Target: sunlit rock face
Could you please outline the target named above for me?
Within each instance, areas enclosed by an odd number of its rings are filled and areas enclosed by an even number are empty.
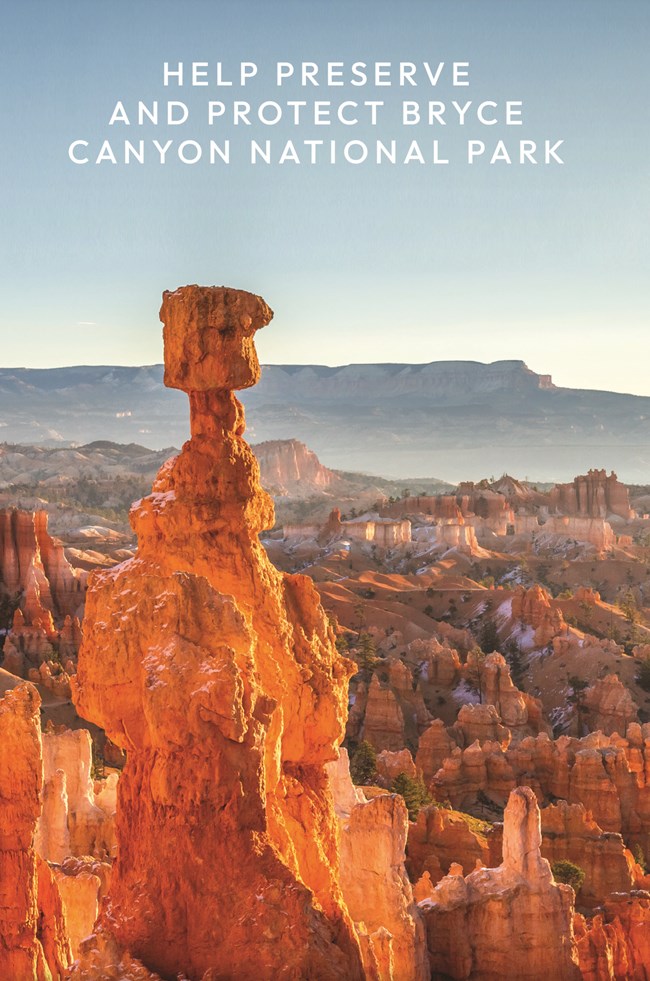
[[[619,482],[617,476],[613,471],[608,476],[605,470],[590,470],[587,474],[575,477],[572,483],[560,484],[551,489],[549,496],[552,504],[559,509],[571,515],[588,516],[594,518],[606,518],[610,513],[628,520],[633,514],[630,504],[628,488]]]
[[[610,674],[605,677],[597,680],[586,690],[584,698],[584,708],[588,715],[590,727],[594,730],[600,730],[606,735],[619,734],[624,736],[630,724],[636,722],[638,718],[638,707],[629,691],[615,674]]]
[[[7,693],[0,701],[0,978],[18,981],[49,981],[62,978],[72,956],[64,922],[60,895],[49,867],[36,853],[34,846],[36,825],[41,809],[42,766],[39,695],[32,685],[24,684]]]
[[[401,796],[385,794],[367,801],[362,790],[353,785],[350,776],[347,752],[342,748],[339,761],[328,764],[336,813],[338,818],[341,850],[340,879],[345,902],[358,930],[363,952],[365,975],[368,981],[427,981],[430,975],[423,921],[415,903],[412,887],[406,872],[405,855],[409,821],[405,804]]]
[[[68,856],[93,856],[97,858],[110,858],[114,851],[114,795],[117,778],[116,772],[97,784],[101,791],[99,799],[95,798],[95,785],[91,775],[92,761],[92,741],[89,731],[84,729],[56,731],[47,727],[42,737],[44,773],[43,794],[43,809],[37,827],[36,848],[40,856],[50,862],[61,864]]]
[[[295,439],[265,441],[254,446],[254,452],[260,466],[261,480],[264,487],[275,496],[305,497],[337,487],[341,480],[335,473],[322,465],[315,453],[303,443]]]
[[[55,696],[68,699],[70,695],[69,675],[75,671],[74,664],[81,639],[81,632],[78,614],[82,612],[87,572],[71,568],[65,556],[63,546],[48,534],[48,515],[46,511],[33,512],[14,508],[0,510],[0,599],[14,609],[12,626],[5,634],[0,655],[4,670],[48,688]]]
[[[27,624],[52,630],[52,621],[76,614],[83,602],[86,574],[71,567],[65,556],[63,546],[52,538],[48,531],[48,515],[46,511],[32,512],[11,508],[0,511],[0,584],[9,595],[22,594],[22,606]]]
[[[588,921],[578,914],[575,919],[575,931],[583,981],[618,981],[622,979],[643,979],[647,977],[650,960],[650,893],[643,890],[635,890],[630,893],[616,893],[610,896],[597,915]]]
[[[260,376],[252,335],[271,320],[272,313],[260,296],[224,288],[189,286],[164,294],[161,315],[164,326],[166,384],[189,394],[192,435],[180,454],[161,469],[150,496],[134,504],[130,517],[140,545],[135,559],[91,578],[75,693],[79,713],[101,726],[128,757],[119,785],[116,822],[117,854],[109,894],[99,918],[100,941],[81,956],[89,965],[115,943],[151,970],[169,976],[182,972],[193,981],[209,971],[216,977],[354,979],[363,977],[359,947],[338,883],[337,830],[325,764],[336,757],[344,732],[350,664],[339,656],[315,590],[307,577],[283,575],[270,565],[257,534],[273,525],[273,504],[259,484],[259,466],[244,439],[244,412],[233,391],[253,385]]]
[[[453,867],[420,905],[425,917],[433,977],[487,981],[506,979],[513,981],[538,981],[546,977],[564,981],[577,981],[581,977],[573,931],[573,893],[572,888],[554,883],[549,863],[540,854],[541,839],[539,810],[534,793],[526,786],[512,791],[504,816],[503,863],[496,869],[478,869],[465,878]]]

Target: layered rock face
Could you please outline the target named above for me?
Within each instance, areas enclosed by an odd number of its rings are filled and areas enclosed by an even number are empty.
[[[583,981],[644,981],[648,976],[648,966],[650,962],[650,893],[643,891],[634,891],[629,894],[612,895],[606,902],[599,913],[589,921],[580,916],[576,917],[575,927],[579,960]]]
[[[337,485],[340,481],[337,474],[322,465],[315,453],[297,439],[268,441],[254,445],[253,450],[260,466],[260,477],[262,485],[271,493],[277,496],[308,497]]]
[[[504,819],[503,864],[495,869],[478,869],[465,878],[458,874],[449,874],[434,888],[431,899],[419,903],[425,918],[433,977],[480,981],[537,981],[547,977],[559,981],[579,981],[580,975],[573,934],[573,893],[570,887],[554,884],[549,864],[540,854],[541,839],[539,811],[533,791],[522,786],[511,793]]]
[[[362,978],[361,952],[337,882],[337,832],[325,764],[336,757],[344,729],[350,664],[339,657],[314,587],[306,577],[282,575],[268,561],[257,535],[273,525],[273,503],[259,485],[259,466],[243,438],[243,409],[232,392],[256,383],[259,373],[253,334],[273,316],[262,298],[239,291],[191,286],[164,294],[165,383],[189,393],[192,435],[180,454],[161,469],[150,496],[135,504],[130,516],[140,544],[136,558],[91,578],[75,696],[79,713],[105,728],[110,738],[128,754],[119,784],[116,829],[118,850],[110,891],[99,919],[100,945],[116,942],[151,969],[167,976],[182,972],[193,981],[208,971],[222,977],[352,979]]]
[[[437,536],[436,541],[450,549],[454,548],[463,553],[473,555],[478,554],[479,548],[475,528],[470,524],[466,523],[462,517],[457,523],[445,523],[441,524],[436,528]]]
[[[611,525],[602,518],[587,517],[580,515],[550,516],[542,527],[543,532],[566,537],[589,543],[599,552],[605,552],[611,550],[616,543],[616,538]]]
[[[406,744],[415,747],[421,734],[432,720],[425,704],[421,690],[413,688],[411,673],[406,665],[398,660],[392,660],[389,667],[387,688],[382,685],[377,674],[373,675],[367,691],[363,684],[358,685],[354,706],[348,721],[348,734],[353,738],[358,735],[372,744],[379,753],[385,750],[393,752],[402,749]]]
[[[405,726],[403,712],[395,695],[390,687],[382,687],[379,680],[378,676],[374,673],[369,687],[365,704],[365,715],[362,733],[362,738],[372,744],[377,751],[398,751],[405,745]],[[364,698],[363,691],[360,699]]]
[[[567,629],[560,609],[551,605],[551,599],[549,593],[538,584],[528,589],[521,586],[514,591],[512,601],[512,616],[523,624],[531,627],[535,630],[534,641],[537,647],[543,647]]]
[[[345,901],[358,930],[362,946],[366,981],[427,981],[430,975],[423,922],[414,901],[413,891],[405,867],[405,849],[409,824],[407,811],[403,799],[397,795],[383,795],[367,801],[361,789],[355,788],[351,781],[346,750],[341,750],[339,761],[328,764],[339,827],[341,847],[340,879]]]
[[[32,685],[21,685],[0,699],[0,977],[17,981],[50,981],[62,978],[71,958],[59,893],[49,868],[37,855],[34,846],[35,828],[41,809],[42,763],[39,707],[41,700]]]
[[[395,521],[372,515],[367,518],[350,519],[341,523],[341,534],[356,540],[372,542],[382,547],[388,547],[411,542],[411,523],[407,519]]]
[[[452,864],[458,863],[467,875],[478,865],[489,865],[490,855],[487,838],[479,829],[480,822],[475,821],[473,830],[469,825],[466,817],[446,808],[430,805],[420,810],[416,822],[409,824],[408,843],[408,871],[413,881],[419,880],[422,875],[428,874],[434,885],[447,874]]]
[[[580,890],[579,905],[593,906],[612,893],[629,891],[636,883],[638,869],[639,876],[643,872],[634,862],[631,853],[625,848],[622,836],[612,833],[604,833],[582,804],[568,804],[565,800],[543,809],[541,813],[542,840],[542,854],[552,863],[562,860],[570,860],[585,871],[585,880]]]
[[[600,730],[606,735],[617,733],[624,736],[630,724],[637,721],[638,715],[638,707],[628,690],[614,673],[598,680],[588,688],[584,695],[583,704],[584,711],[588,713],[589,725],[592,731]]]
[[[84,729],[73,730],[67,729],[61,732],[47,731],[43,734],[44,782],[43,787],[43,811],[39,820],[36,842],[37,851],[44,859],[59,864],[69,856],[94,856],[100,858],[110,858],[114,850],[114,797],[118,774],[113,774],[103,784],[102,806],[96,801],[94,784],[91,777],[92,747],[90,732]]]
[[[0,512],[0,581],[9,594],[23,593],[22,607],[28,623],[49,628],[53,618],[61,618],[78,613],[83,597],[85,582],[85,573],[72,569],[65,557],[63,547],[52,539],[47,530],[48,516],[45,511],[31,512],[11,508]]]
[[[553,741],[544,731],[536,737],[528,737],[505,748],[498,742],[476,742],[464,749],[457,747],[448,752],[445,746],[445,729],[432,726],[433,766],[445,752],[440,769],[433,775],[425,766],[429,764],[428,754],[418,754],[416,759],[436,799],[450,801],[455,808],[473,810],[480,798],[487,798],[499,807],[504,805],[510,792],[518,785],[525,784],[534,789],[540,801],[564,800],[584,806],[604,833],[622,834],[630,846],[639,844],[645,854],[650,854],[650,783],[647,776],[650,771],[650,724],[633,723],[628,726],[626,738],[596,732],[579,739],[563,736]]]
[[[86,573],[70,567],[60,543],[53,541],[47,530],[48,512],[30,512],[12,508],[0,512],[0,591],[15,608],[12,626],[5,636],[3,646],[3,667],[12,674],[43,685],[59,697],[70,698],[69,674],[75,671],[74,662],[81,638],[78,615],[84,601]]]
[[[575,477],[572,483],[556,485],[550,492],[549,496],[553,505],[571,515],[578,515],[596,518],[606,518],[608,514],[613,514],[628,520],[633,514],[630,505],[628,488],[619,482],[616,474],[612,471],[608,477],[605,470],[592,470],[585,475]]]
[[[536,735],[541,731],[551,732],[550,728],[543,722],[541,702],[530,695],[519,690],[512,681],[509,667],[503,656],[494,652],[486,657],[481,674],[481,686],[485,705],[495,707],[503,725],[511,731],[513,742],[529,735]]]

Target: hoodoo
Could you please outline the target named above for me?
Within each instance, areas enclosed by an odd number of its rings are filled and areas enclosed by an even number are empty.
[[[270,565],[257,534],[273,525],[273,504],[259,484],[259,466],[244,439],[244,412],[233,391],[251,386],[260,378],[253,333],[270,322],[273,313],[259,296],[226,288],[189,286],[163,294],[165,383],[190,395],[191,437],[180,454],[161,468],[150,495],[133,506],[130,518],[140,544],[135,558],[91,578],[75,693],[78,712],[103,728],[128,756],[119,784],[116,824],[118,851],[109,894],[100,915],[94,951],[88,944],[74,977],[94,977],[102,950],[117,946],[163,976],[281,979],[359,979],[363,976],[357,939],[338,886],[337,828],[325,765],[336,758],[344,730],[350,664],[339,656],[315,589],[305,576],[283,575]]]

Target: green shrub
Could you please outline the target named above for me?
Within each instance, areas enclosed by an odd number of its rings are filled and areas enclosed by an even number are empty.
[[[634,859],[641,868],[645,872],[647,867],[646,864],[646,860],[644,852],[640,844],[637,843],[633,849],[633,855]]]
[[[561,860],[552,864],[551,868],[553,876],[556,882],[567,884],[573,888],[577,896],[585,878],[585,871],[580,867],[574,863],[568,860]]]

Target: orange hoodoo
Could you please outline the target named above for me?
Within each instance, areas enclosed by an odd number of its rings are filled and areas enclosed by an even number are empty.
[[[257,537],[274,524],[273,502],[260,486],[258,463],[243,437],[245,412],[232,391],[256,384],[260,371],[253,340],[255,331],[269,323],[273,313],[259,296],[226,288],[187,286],[163,295],[165,384],[189,393],[192,439],[159,471],[151,495],[133,505],[130,518],[140,544],[135,558],[91,578],[75,690],[78,712],[101,727],[128,755],[119,786],[117,821],[118,854],[109,895],[100,917],[98,932],[162,975],[233,977],[240,979],[359,979],[363,976],[357,939],[341,896],[338,880],[337,830],[325,764],[335,758],[344,733],[350,664],[339,656],[314,586],[305,576],[281,574],[271,565]]]

